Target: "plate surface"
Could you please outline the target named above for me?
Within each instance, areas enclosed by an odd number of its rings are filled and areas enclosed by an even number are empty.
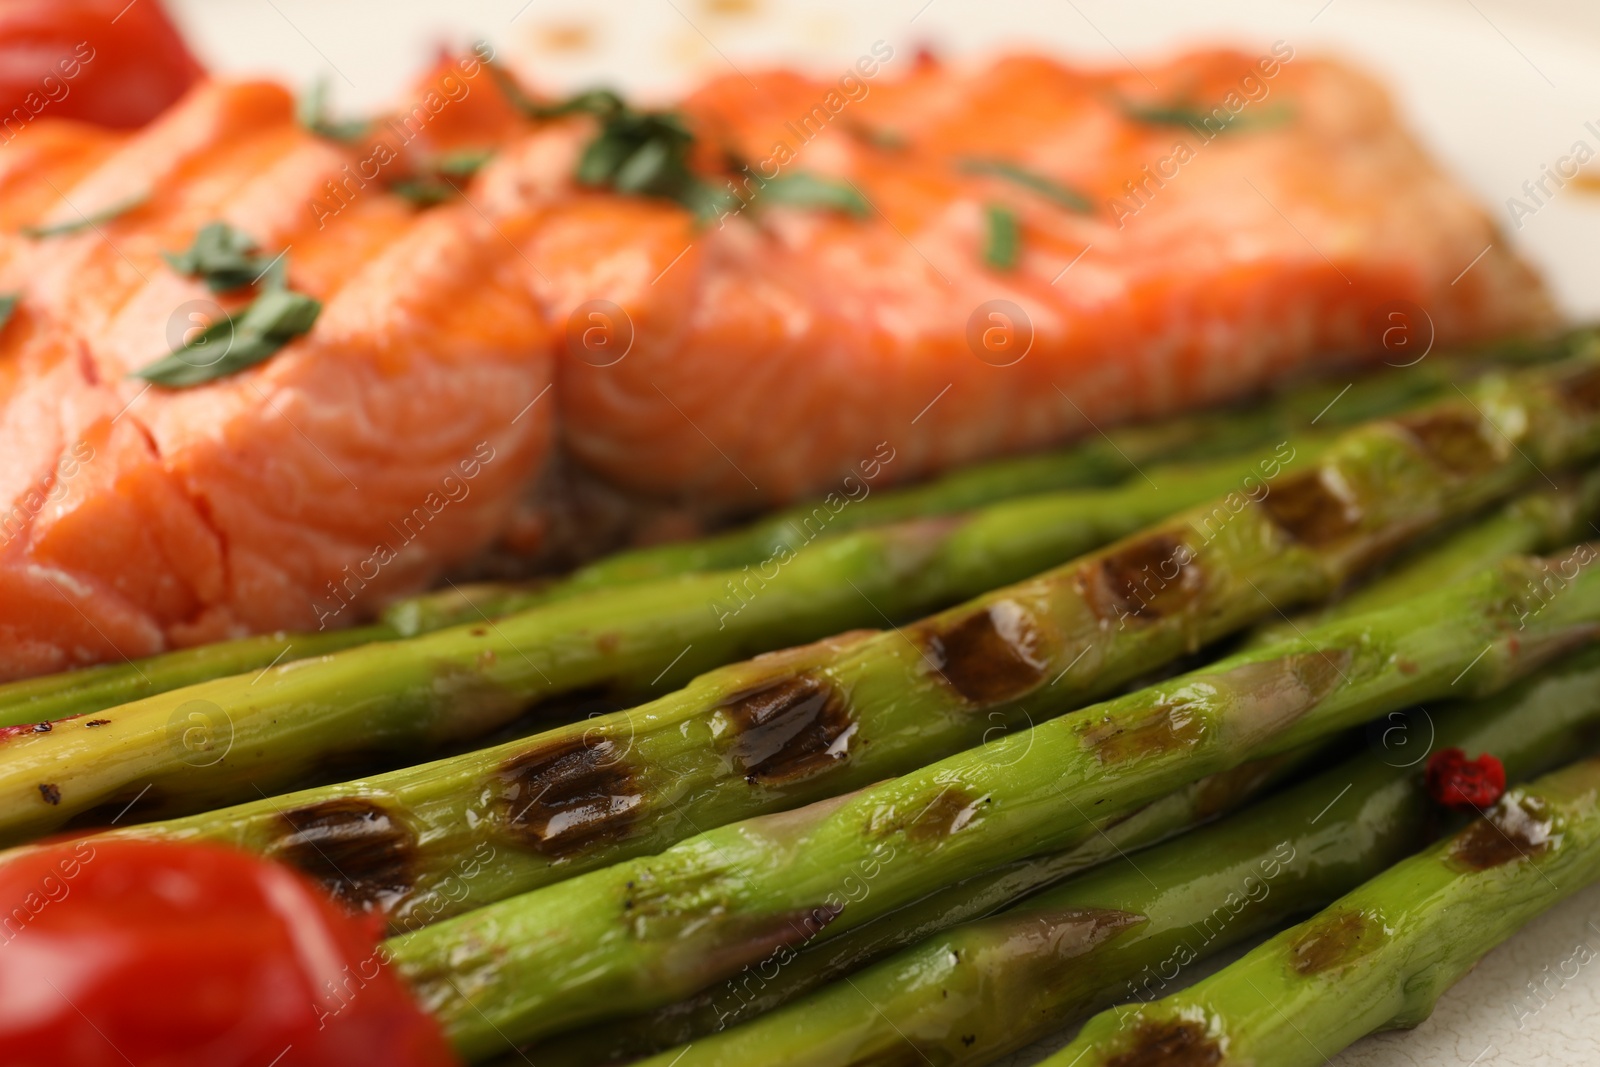
[[[1413,129],[1493,210],[1504,234],[1544,271],[1565,311],[1575,318],[1600,318],[1600,195],[1544,178],[1544,190],[1524,188],[1573,155],[1593,154],[1600,174],[1600,13],[1589,0],[1207,0],[1061,0],[1047,4],[1002,0],[478,0],[468,5],[425,0],[168,0],[208,63],[222,72],[261,73],[302,83],[327,75],[339,104],[357,110],[391,101],[438,47],[485,39],[526,74],[553,88],[572,89],[603,82],[640,94],[670,94],[706,74],[786,63],[839,71],[881,39],[907,64],[922,44],[956,55],[1024,48],[1112,63],[1141,64],[1143,57],[1197,43],[1290,44],[1300,53],[1335,51],[1357,58],[1391,85]],[[1368,1038],[1330,1061],[1340,1067],[1488,1067],[1587,1067],[1600,1062],[1600,887],[1590,887],[1522,931],[1443,998],[1433,1016],[1414,1031]],[[1016,1067],[1035,1061],[1065,1039],[1065,1034],[1009,1061]]]

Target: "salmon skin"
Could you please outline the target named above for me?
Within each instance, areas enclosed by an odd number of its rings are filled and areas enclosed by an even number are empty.
[[[0,155],[0,292],[20,294],[0,353],[0,677],[12,678],[254,632],[350,624],[501,545],[542,558],[599,544],[598,528],[572,518],[602,511],[637,532],[644,515],[727,515],[826,491],[867,461],[882,465],[882,484],[1252,392],[1315,361],[1381,359],[1384,309],[1401,307],[1438,346],[1548,328],[1548,297],[1467,194],[1444,176],[1404,131],[1381,89],[1345,65],[1291,53],[1194,52],[1131,74],[1018,55],[973,67],[898,62],[887,46],[848,87],[779,70],[713,81],[678,106],[703,182],[724,189],[719,215],[576,181],[600,120],[583,114],[527,119],[477,69],[451,64],[429,75],[433,96],[355,137],[330,139],[300,127],[286,91],[268,83],[205,82],[149,128],[127,135],[41,119]],[[323,303],[312,329],[251,368],[182,390],[130,378],[240,298],[215,294],[163,258],[221,220],[285,259],[287,285]],[[460,149],[494,149],[493,159],[422,210],[397,180]]]

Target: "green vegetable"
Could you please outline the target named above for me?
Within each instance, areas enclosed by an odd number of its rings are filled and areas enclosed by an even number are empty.
[[[791,172],[763,181],[758,195],[761,201],[790,206],[834,210],[863,218],[871,213],[870,206],[855,187],[847,182],[834,180],[803,172]]]
[[[4,329],[5,325],[8,324],[22,295],[17,292],[0,293],[0,330]]]
[[[259,246],[253,238],[225,222],[217,221],[205,224],[197,233],[190,247],[180,252],[162,252],[163,259],[178,273],[202,280],[212,292],[221,293],[243,288],[259,282],[267,270],[282,258],[253,254]]]
[[[421,166],[415,176],[392,182],[388,187],[391,192],[419,207],[427,207],[448,201],[462,194],[456,179],[471,178],[493,155],[493,149],[474,149],[450,153],[439,157]]]
[[[391,192],[418,207],[428,207],[451,200],[458,195],[459,190],[450,183],[438,178],[425,177],[399,180],[388,186]]]
[[[361,141],[369,134],[372,124],[367,120],[355,120],[337,121],[330,118],[328,105],[329,85],[327,78],[319,78],[301,95],[296,106],[296,118],[301,126],[316,135],[326,139],[348,144]]]
[[[270,666],[322,655],[371,642],[396,638],[396,632],[382,625],[317,633],[269,634],[210,644],[130,661],[104,664],[68,672],[17,681],[0,686],[0,727],[39,723],[90,714],[159,693],[226,676],[264,670]]]
[[[491,148],[465,149],[445,154],[433,161],[431,168],[432,172],[453,177],[470,177],[474,175],[493,158],[495,151]]]
[[[18,232],[23,236],[39,239],[75,234],[85,230],[97,228],[143,206],[149,199],[149,193],[140,193],[98,211],[87,214],[80,213],[80,219],[45,226],[21,226]]]
[[[1487,696],[1600,634],[1600,568],[1579,568],[1540,609],[1530,610],[1531,590],[1558,576],[1556,565],[1520,557],[1431,596],[1379,613],[1318,628],[1303,638],[1223,660],[1184,676],[997,739],[891,780],[803,808],[710,829],[653,856],[625,861],[434,924],[386,943],[397,966],[464,1056],[480,1057],[569,1028],[667,1005],[787,948],[836,936],[955,882],[1032,855],[1063,850],[1088,839],[1101,819],[1129,813],[1182,785],[1257,758],[1288,752],[1372,717],[1422,701]],[[851,892],[850,875],[869,881],[869,892]]]
[[[669,845],[689,832],[859,786],[1080,705],[1208,643],[1287,607],[1327,595],[1381,555],[1513,489],[1541,462],[1552,465],[1600,450],[1600,406],[1582,407],[1596,364],[1585,361],[1481,383],[1477,401],[1462,398],[1347,433],[1314,464],[1280,449],[1259,504],[1240,493],[1186,512],[1107,549],[908,626],[879,634],[857,634],[719,671],[660,701],[502,748],[402,773],[385,788],[413,789],[406,822],[438,818],[425,836],[462,855],[492,829],[462,812],[489,794],[547,796],[542,806],[518,815],[528,851],[499,860],[480,892],[502,894]],[[980,588],[993,575],[983,528],[937,521],[880,532],[881,540],[825,542],[785,563],[769,586],[718,607],[683,595],[715,596],[695,577],[595,594],[499,621],[340,653],[318,664],[276,669],[248,687],[226,680],[123,706],[101,730],[18,736],[0,752],[1,834],[44,833],[72,815],[157,782],[168,813],[239,797],[244,787],[278,788],[360,738],[387,753],[451,739],[505,720],[532,699],[566,688],[698,670],[697,656],[724,663],[753,632],[781,645],[798,619],[833,633],[842,617],[890,619],[924,585],[966,574]],[[208,700],[226,717],[248,759],[196,769],[166,731],[180,704]],[[574,815],[550,807],[568,789],[566,775],[598,761],[626,807]],[[207,819],[210,833],[270,844],[278,839],[272,811]],[[366,795],[360,783],[294,799],[305,808]],[[44,773],[55,779],[57,803],[29,802]],[[1051,530],[1053,521],[1016,523],[1010,535]],[[439,874],[421,862],[411,886]],[[1490,411],[1510,438],[1482,421]]]
[[[1077,213],[1091,213],[1095,206],[1086,196],[1064,184],[1002,159],[972,158],[961,162],[958,167],[965,173],[998,177],[1044,197],[1058,206]]]
[[[165,357],[130,374],[173,389],[192,386],[228,376],[264,361],[296,337],[310,331],[323,306],[314,297],[282,288],[267,288],[236,318],[228,313]]]
[[[673,687],[744,654],[898,617],[1027,575],[1165,515],[1178,503],[1227,491],[1259,468],[1259,461],[1245,457],[1194,468],[1151,468],[1168,484],[1160,492],[1141,481],[1115,489],[1021,498],[956,520],[939,518],[864,530],[776,557],[771,569],[691,575],[557,600],[520,614],[403,641],[371,643],[307,663],[197,685],[101,712],[105,726],[26,735],[0,747],[0,780],[49,767],[59,803],[29,803],[11,817],[37,827],[161,782],[161,808],[145,807],[145,814],[178,814],[228,800],[256,801],[147,832],[201,835],[267,851],[280,839],[280,813],[378,794],[405,807],[415,825],[437,822],[429,855],[417,861],[411,900],[451,873],[456,859],[486,840],[488,828],[463,815],[503,765],[537,763],[537,753],[584,744],[585,736],[637,731],[633,756],[663,774],[676,760],[682,787],[702,780],[709,806],[689,808],[688,819],[737,818],[782,802],[782,773],[757,795],[707,740],[729,699],[755,688],[786,684],[785,663],[842,661],[864,633],[723,668],[650,705],[540,734],[534,738],[342,786],[330,786],[264,802],[253,790],[275,791],[357,743],[393,759],[419,746],[474,734],[512,718],[530,702],[604,682],[634,691]],[[891,705],[886,725],[908,736],[879,738],[875,752],[895,766],[978,741],[986,722],[953,720],[921,736]],[[604,849],[578,859],[536,851],[502,861],[478,888],[505,895],[605,859]],[[229,728],[229,759],[175,745],[172,718],[189,706]],[[915,669],[895,632],[876,640],[885,685]],[[1052,703],[1106,686],[1080,664],[1077,675],[1038,695]],[[781,719],[807,712],[803,693],[797,707],[775,707],[780,721],[761,744],[778,745],[805,725]],[[1156,660],[1130,640],[1123,662],[1105,669],[1124,679]],[[683,834],[685,823],[663,813],[653,824],[670,842]],[[651,846],[644,837],[616,843],[630,855]],[[1313,446],[1302,439],[1300,459],[1310,465]],[[830,789],[826,778],[802,788]],[[793,755],[778,751],[774,769]],[[857,710],[869,722],[874,704]]]
[[[1510,792],[1485,815],[1452,837],[1378,875],[1309,920],[1278,934],[1227,968],[1159,1001],[1111,1009],[1092,1019],[1074,1042],[1046,1061],[1048,1067],[1089,1067],[1149,1063],[1270,1063],[1278,1067],[1317,1066],[1362,1036],[1384,1029],[1413,1027],[1427,1018],[1439,997],[1493,948],[1534,917],[1600,877],[1600,760],[1590,758]]]
[[[1229,819],[1122,860],[1097,836],[1087,844],[1109,863],[1009,910],[938,935],[752,1023],[713,1034],[722,1023],[751,1017],[750,1002],[772,1003],[775,991],[792,996],[796,984],[824,977],[800,958],[758,974],[753,968],[653,1022],[655,1033],[671,1032],[689,1047],[664,1053],[651,1063],[696,1067],[766,1063],[842,1067],[895,1061],[983,1062],[1042,1039],[1076,1016],[1115,1000],[1147,1000],[1183,983],[1185,967],[1297,915],[1316,910],[1400,860],[1432,837],[1439,818],[1416,767],[1393,767],[1382,750],[1357,757]],[[1591,649],[1490,700],[1439,710],[1434,745],[1497,754],[1512,782],[1556,765],[1589,742],[1600,719],[1600,649]],[[540,1066],[633,1058],[644,1051],[632,1019],[528,1051]],[[1049,857],[1006,870],[1003,883],[1013,892],[1033,868],[1055,873],[1063,857]],[[970,882],[940,911],[972,914]],[[1003,878],[986,874],[973,882],[985,888]],[[1116,845],[1124,851],[1136,844],[1123,833]],[[879,922],[905,923],[899,911]],[[698,1028],[684,1027],[694,1011]]]
[[[1004,271],[1014,269],[1020,257],[1020,227],[1015,214],[1001,204],[990,204],[985,206],[986,234],[983,258],[987,265],[997,270]]]
[[[1332,605],[1288,619],[1275,620],[1259,627],[1249,640],[1252,646],[1267,645],[1294,635],[1297,630],[1339,617],[1346,617],[1388,607],[1460,579],[1507,556],[1554,551],[1558,547],[1600,533],[1600,470],[1581,476],[1563,476],[1559,487],[1538,486],[1439,542],[1422,544],[1411,550],[1381,580],[1358,587],[1352,593]]]
[[[575,178],[582,185],[612,189],[620,193],[656,196],[678,202],[703,218],[712,217],[729,204],[729,196],[692,172],[687,161],[695,138],[677,113],[635,110],[611,89],[590,90],[553,105],[541,105],[529,98],[506,70],[491,62],[487,67],[511,105],[531,119],[541,120],[583,113],[597,118],[600,127],[579,158]]]

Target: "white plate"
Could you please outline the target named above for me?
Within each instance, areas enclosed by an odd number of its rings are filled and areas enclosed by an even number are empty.
[[[470,5],[423,0],[169,0],[208,62],[220,71],[265,73],[303,83],[328,74],[340,104],[372,108],[392,98],[438,46],[486,39],[541,84],[570,89],[604,81],[635,93],[670,94],[704,74],[784,62],[840,71],[879,39],[890,43],[903,63],[925,42],[947,52],[986,52],[1015,47],[1139,64],[1145,55],[1200,42],[1289,43],[1299,52],[1335,50],[1357,57],[1392,85],[1415,131],[1497,214],[1507,237],[1544,270],[1568,314],[1600,318],[1600,196],[1569,188],[1537,200],[1522,188],[1583,143],[1600,158],[1600,22],[1580,5],[1593,0],[1546,0],[1514,8],[1504,0],[1236,0],[1232,2],[1067,0],[1028,4],[1014,0],[791,0],[478,0]],[[1442,1000],[1433,1017],[1414,1031],[1366,1039],[1334,1059],[1339,1067],[1433,1067],[1502,1064],[1589,1067],[1600,1060],[1600,886],[1578,894],[1497,950]],[[1570,5],[1591,27],[1589,35],[1563,30],[1550,13]],[[1013,1061],[1032,1063],[1060,1039]]]

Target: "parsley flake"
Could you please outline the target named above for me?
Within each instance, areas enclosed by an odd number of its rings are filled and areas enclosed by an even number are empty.
[[[767,180],[759,194],[770,202],[791,206],[834,210],[859,217],[865,217],[871,213],[870,205],[855,187],[848,182],[825,178],[805,172],[792,172]]]
[[[41,226],[23,226],[18,230],[22,235],[32,238],[48,238],[67,235],[98,227],[142,206],[149,200],[149,193],[140,193],[98,211],[80,215],[79,219],[66,222]]]
[[[326,77],[317,79],[296,101],[296,119],[302,127],[316,135],[326,139],[348,144],[362,140],[371,131],[371,123],[367,120],[334,120],[330,118],[328,105],[329,87]]]
[[[1020,227],[1016,215],[1004,205],[990,203],[986,207],[986,237],[983,256],[986,263],[996,270],[1007,271],[1015,268],[1020,257]]]
[[[991,176],[1003,179],[1044,197],[1062,208],[1078,213],[1091,213],[1095,207],[1087,197],[1066,185],[1006,160],[990,158],[968,158],[958,165],[964,173]]]

